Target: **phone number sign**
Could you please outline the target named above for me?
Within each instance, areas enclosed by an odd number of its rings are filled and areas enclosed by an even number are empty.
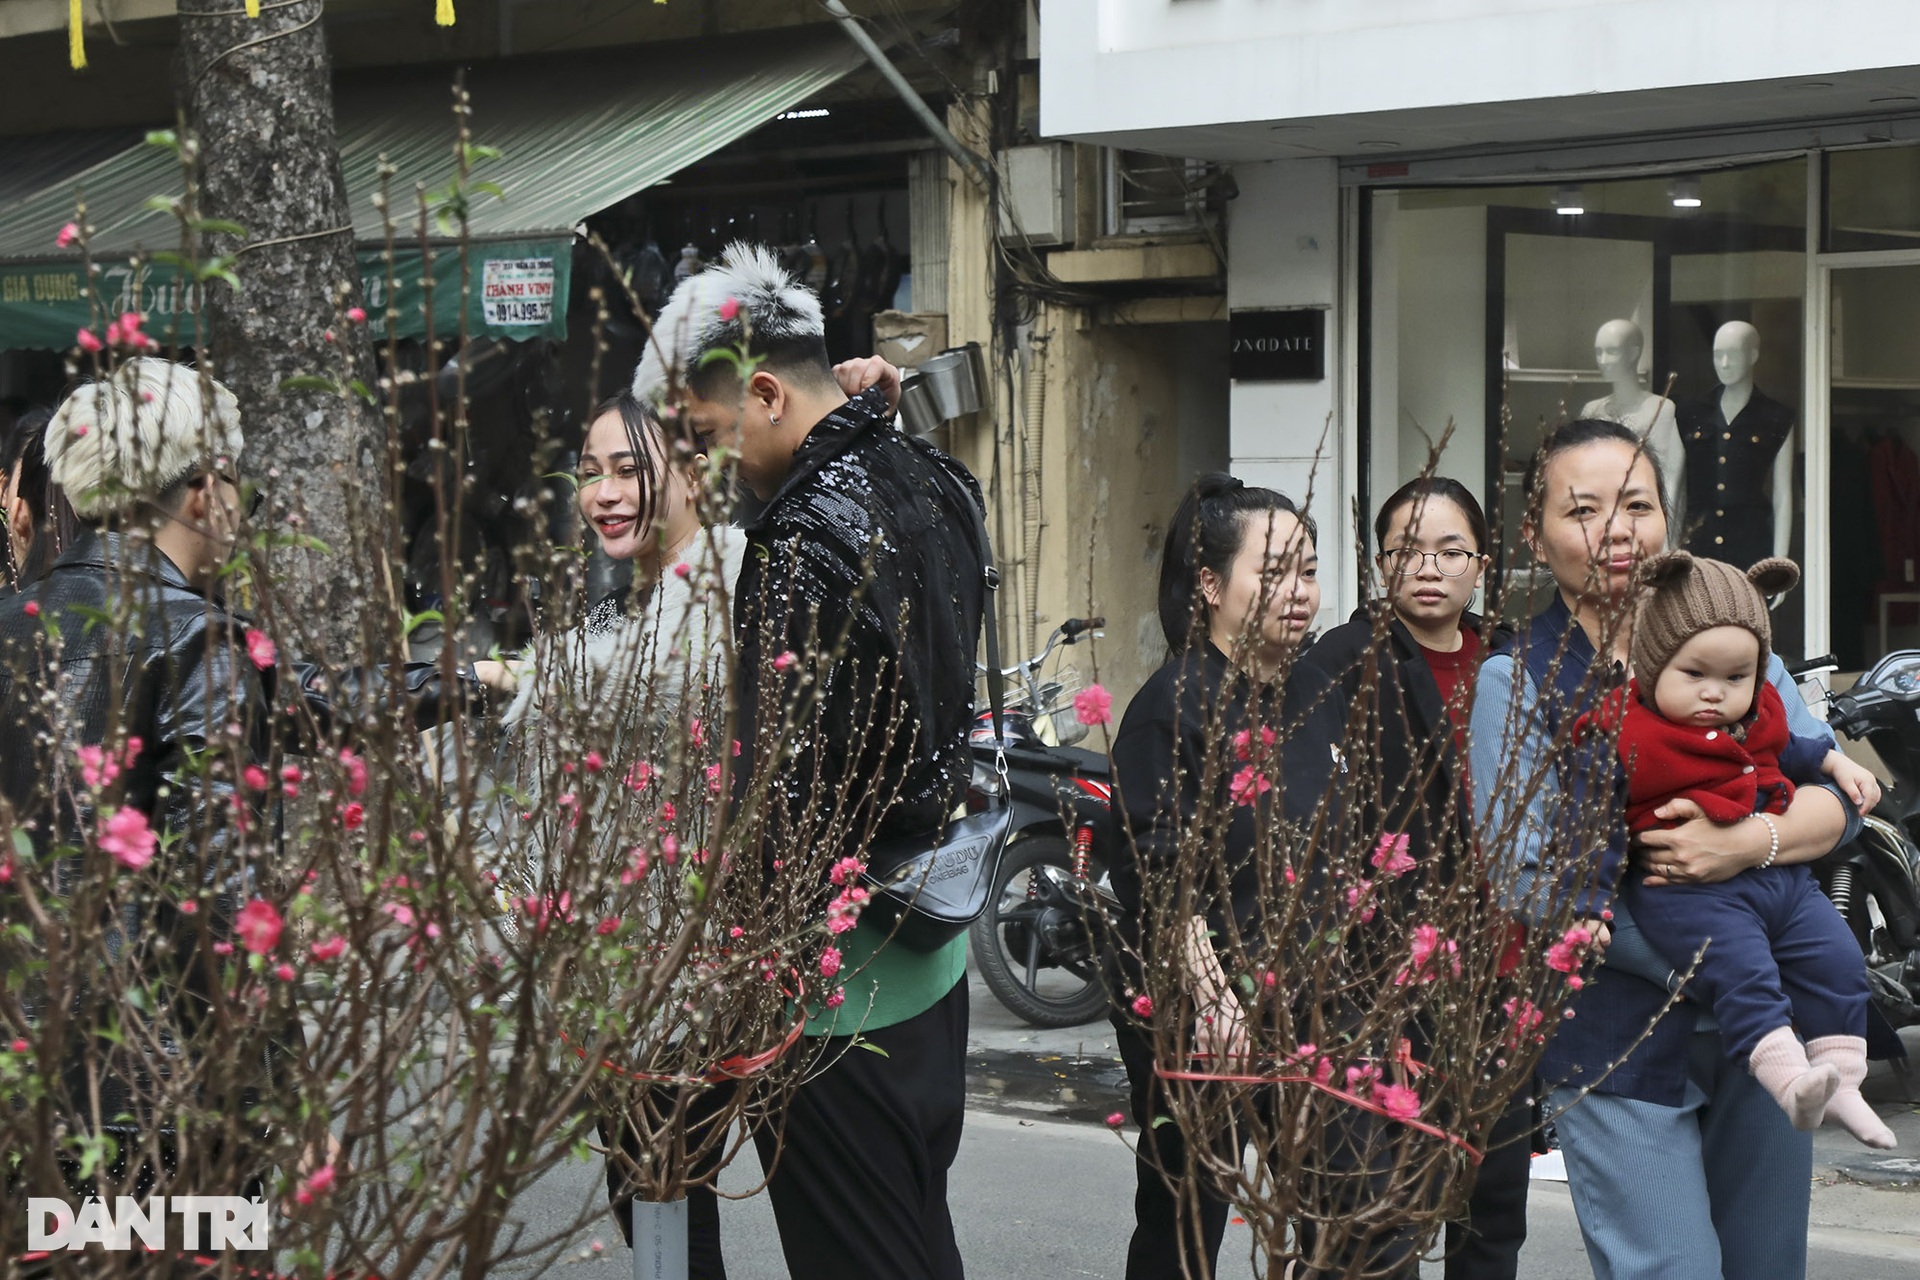
[[[486,325],[505,327],[546,325],[552,322],[556,279],[555,262],[551,257],[535,258],[485,259],[482,273],[482,304]]]

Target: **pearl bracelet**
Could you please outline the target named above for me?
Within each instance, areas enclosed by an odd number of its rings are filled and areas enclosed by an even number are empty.
[[[1757,813],[1753,815],[1764,823],[1768,827],[1770,834],[1770,846],[1767,856],[1755,869],[1760,870],[1767,869],[1773,865],[1780,850],[1780,839],[1778,829],[1774,821],[1769,815]]]

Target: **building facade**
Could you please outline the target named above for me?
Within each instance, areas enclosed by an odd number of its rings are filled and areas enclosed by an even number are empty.
[[[1313,496],[1331,622],[1361,598],[1369,549],[1362,513],[1429,463],[1473,488],[1497,524],[1498,564],[1515,613],[1536,581],[1518,534],[1523,469],[1545,428],[1565,416],[1611,416],[1650,430],[1684,514],[1675,536],[1700,552],[1740,559],[1777,551],[1800,559],[1806,578],[1775,614],[1783,653],[1835,651],[1853,669],[1912,638],[1920,604],[1920,43],[1920,20],[1900,0],[1693,0],[1683,5],[1641,0],[1050,0],[1042,15],[1041,129],[1045,136],[1227,169],[1238,194],[1224,206],[1225,300],[1232,343],[1280,332],[1322,335],[1322,371],[1247,369],[1228,393],[1231,467],[1242,477]]]

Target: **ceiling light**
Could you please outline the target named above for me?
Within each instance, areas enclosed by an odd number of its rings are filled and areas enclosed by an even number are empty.
[[[1700,180],[1696,178],[1679,178],[1674,181],[1670,189],[1670,196],[1672,207],[1680,209],[1696,209],[1702,207]]]
[[[1371,149],[1398,149],[1401,144],[1396,141],[1388,140],[1364,140],[1358,143],[1360,148]]]
[[[830,115],[830,109],[822,107],[823,108],[800,108],[781,113],[774,118],[777,120],[791,120],[823,118]]]
[[[1876,97],[1869,100],[1872,105],[1888,105],[1910,103],[1920,100],[1913,95],[1893,95],[1889,96]]]
[[[1581,188],[1577,185],[1570,185],[1559,188],[1552,197],[1552,203],[1556,213],[1565,216],[1578,216],[1586,213]]]
[[[1826,90],[1834,87],[1833,82],[1819,81],[1798,82],[1793,87],[1804,90]]]

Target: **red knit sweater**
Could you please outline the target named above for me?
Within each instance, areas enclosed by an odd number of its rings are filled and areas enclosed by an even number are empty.
[[[1747,724],[1744,743],[1724,728],[1675,724],[1641,701],[1637,681],[1612,696],[1600,712],[1611,720],[1625,711],[1617,748],[1628,772],[1628,825],[1635,831],[1666,825],[1653,816],[1656,809],[1675,798],[1693,799],[1713,822],[1730,822],[1759,812],[1784,812],[1795,788],[1779,769],[1779,756],[1790,740],[1785,707],[1771,683],[1760,680],[1755,713]],[[1770,792],[1765,805],[1758,804],[1762,787]]]

